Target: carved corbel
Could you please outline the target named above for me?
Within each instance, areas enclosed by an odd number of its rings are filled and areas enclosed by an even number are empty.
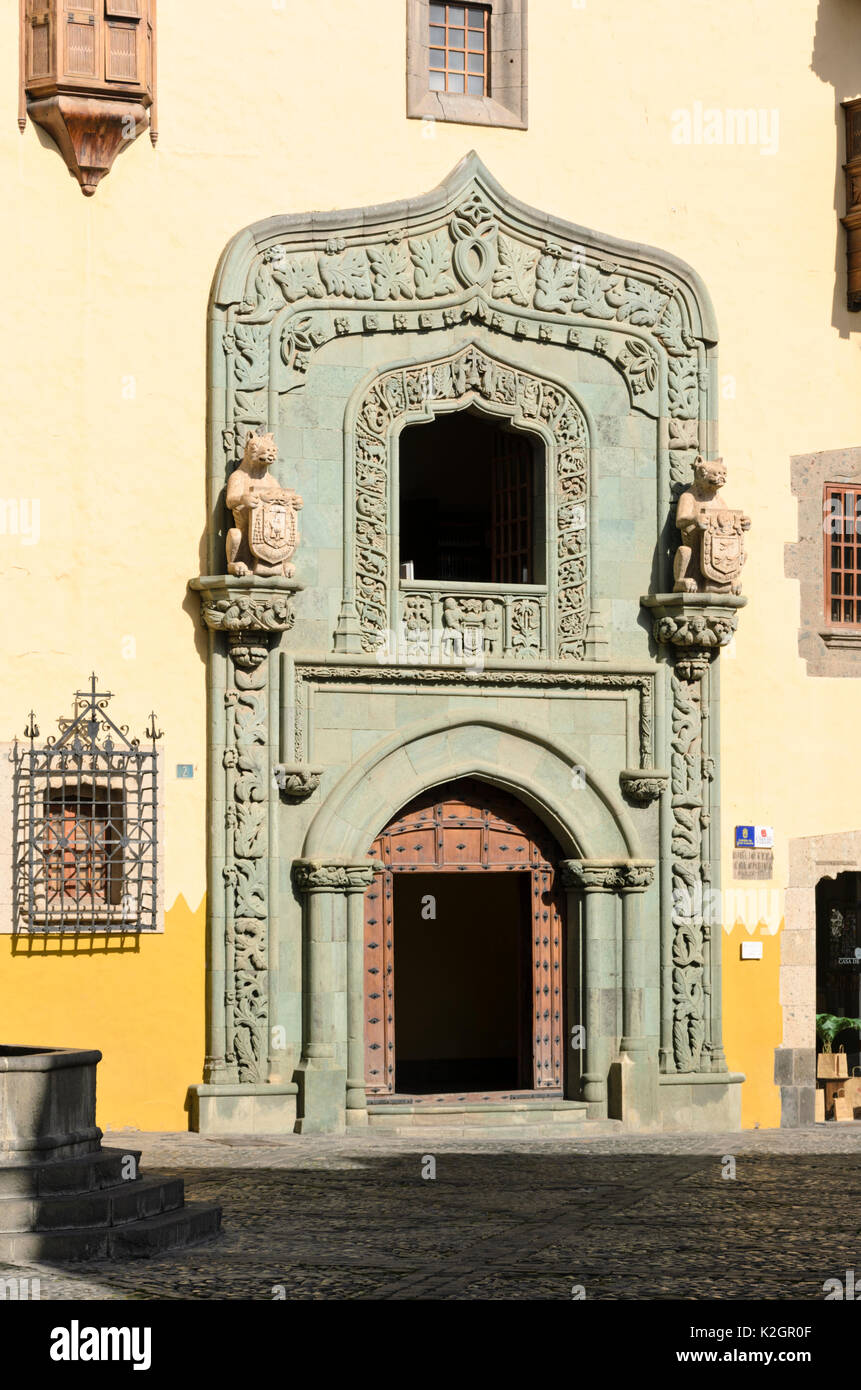
[[[251,575],[240,577],[220,575],[190,580],[189,588],[200,594],[202,619],[208,628],[227,633],[279,633],[292,629],[295,619],[292,603],[295,594],[302,591],[304,586],[296,580],[277,577],[262,578]]]
[[[276,764],[273,769],[273,780],[284,798],[293,802],[306,799],[318,789],[323,773],[323,769],[297,764]]]
[[[651,768],[623,769],[619,775],[621,788],[625,797],[639,805],[646,806],[658,799],[668,784],[669,774],[665,771],[658,771]]]
[[[643,596],[640,603],[651,612],[655,643],[670,648],[676,659],[676,669],[681,678],[688,681],[698,680],[721,649],[729,644],[737,628],[738,612],[748,601],[741,595],[705,593],[674,593]]]

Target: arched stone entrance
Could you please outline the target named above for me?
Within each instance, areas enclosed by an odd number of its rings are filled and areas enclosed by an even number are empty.
[[[375,840],[370,855],[382,865],[365,894],[364,938],[365,1082],[368,1096],[444,1092],[537,1092],[562,1095],[564,1050],[564,895],[558,883],[559,847],[538,818],[515,798],[475,778],[451,782],[421,795],[401,810]],[[409,1004],[417,1018],[403,1019],[409,985]],[[425,998],[414,997],[413,982],[420,982]]]
[[[454,779],[471,776],[520,799],[557,841],[581,992],[569,1021],[585,1025],[583,1052],[568,1051],[565,1100],[642,1127],[735,1123],[737,1102],[721,1045],[721,964],[714,924],[700,908],[720,891],[719,692],[715,643],[729,621],[671,594],[675,493],[716,437],[716,334],[707,292],[690,269],[663,253],[593,233],[517,202],[469,155],[436,191],[386,207],[271,219],[242,232],[224,252],[210,310],[209,573],[193,581],[208,629],[210,841],[205,1085],[194,1089],[201,1127],[293,1128],[324,1131],[367,1122],[363,1009],[364,895],[375,872],[367,848],[411,799]],[[479,418],[544,455],[530,556],[492,578],[408,578],[413,548],[401,547],[400,461],[413,427],[454,428]],[[225,484],[259,431],[272,431],[280,456],[275,475],[305,499],[295,579],[224,574]],[[494,475],[491,520],[507,485]],[[479,468],[462,491],[470,504],[480,487]],[[481,239],[481,265],[464,249]]]

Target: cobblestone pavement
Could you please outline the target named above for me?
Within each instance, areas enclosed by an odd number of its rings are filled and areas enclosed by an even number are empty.
[[[739,1134],[630,1136],[500,1144],[488,1141],[297,1136],[216,1140],[189,1134],[107,1133],[105,1146],[141,1148],[143,1172],[183,1177],[188,1200],[218,1200],[223,1206],[223,1234],[207,1244],[142,1260],[51,1268],[0,1266],[0,1275],[40,1277],[42,1299],[196,1300],[347,1299],[450,1300],[571,1299],[578,1284],[588,1299],[821,1300],[824,1281],[861,1267],[861,1123],[793,1131],[758,1131]],[[422,1178],[423,1154],[436,1159],[436,1179]],[[736,1158],[735,1178],[725,1177],[728,1155]]]

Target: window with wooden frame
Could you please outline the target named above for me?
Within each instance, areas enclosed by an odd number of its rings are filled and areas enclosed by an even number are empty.
[[[488,6],[460,5],[445,3],[431,3],[429,10],[429,84],[431,90],[479,96],[489,95],[489,50],[490,10]]]
[[[837,625],[861,625],[861,487],[826,483],[823,502],[825,617],[831,623]]]
[[[412,118],[525,129],[527,125],[527,0],[487,0],[482,4],[459,4],[429,0],[407,0],[407,115]]]

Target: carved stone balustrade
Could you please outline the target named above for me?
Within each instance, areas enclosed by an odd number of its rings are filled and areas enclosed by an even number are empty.
[[[398,638],[407,660],[433,663],[468,662],[477,658],[537,660],[549,655],[547,586],[523,585],[505,592],[498,585],[429,583],[401,580],[399,605],[400,627]]]

